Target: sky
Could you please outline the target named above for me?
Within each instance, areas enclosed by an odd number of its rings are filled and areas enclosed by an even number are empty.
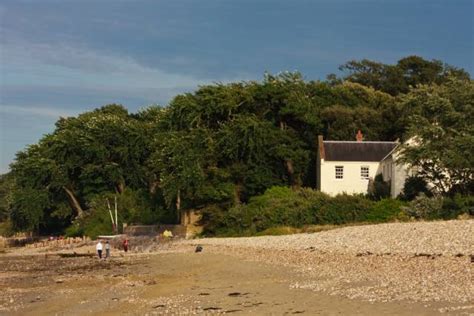
[[[438,59],[474,74],[474,1],[470,0],[392,0],[171,0],[167,1],[123,0],[43,0],[39,1],[0,0],[0,174],[7,172],[17,152],[39,141],[43,135],[54,131],[54,124],[60,116],[72,116],[111,103],[121,103],[133,113],[152,104],[166,105],[176,94],[195,91],[200,84],[262,79],[264,72],[299,71],[309,80],[325,79],[326,75],[338,72],[338,66],[350,60],[366,58],[386,63],[394,63],[401,58],[410,55],[418,55],[428,59]]]

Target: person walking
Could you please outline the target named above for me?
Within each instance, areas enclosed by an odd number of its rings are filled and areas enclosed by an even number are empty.
[[[102,259],[102,255],[103,245],[101,241],[102,240],[99,240],[96,246],[96,248],[99,259]]]
[[[123,241],[123,245],[122,243],[124,251],[127,252],[129,247],[129,243],[128,239],[124,239]]]
[[[105,259],[111,258],[110,257],[110,245],[109,241],[106,241],[105,248],[106,253],[105,255]]]

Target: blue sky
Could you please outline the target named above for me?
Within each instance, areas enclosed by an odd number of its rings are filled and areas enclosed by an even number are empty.
[[[324,1],[286,0],[212,0],[174,1],[72,0],[12,1],[0,0],[0,173],[6,172],[16,152],[37,141],[46,133],[52,132],[58,116],[71,116],[110,103],[122,103],[132,112],[151,104],[165,104],[178,93],[195,90],[199,84],[260,79],[265,71],[274,72],[299,69],[307,79],[324,79],[327,74],[337,72],[337,67],[348,60],[366,58],[392,64],[404,56],[415,54],[430,59],[439,59],[474,73],[474,1],[363,0],[328,0]]]

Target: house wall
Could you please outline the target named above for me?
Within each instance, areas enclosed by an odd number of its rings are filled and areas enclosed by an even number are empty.
[[[320,166],[321,182],[321,191],[333,196],[343,192],[350,194],[367,193],[369,180],[361,178],[361,166],[369,166],[369,178],[374,178],[379,167],[380,162],[363,162],[331,161],[327,161],[321,160]],[[344,170],[343,179],[335,179],[335,166],[343,166]]]
[[[403,191],[405,183],[407,177],[409,177],[412,173],[408,166],[405,164],[400,163],[396,164],[396,155],[395,153],[384,159],[380,164],[379,170],[382,174],[385,181],[390,181],[391,197],[396,198]]]

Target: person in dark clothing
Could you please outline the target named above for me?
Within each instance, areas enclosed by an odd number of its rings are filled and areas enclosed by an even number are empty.
[[[128,239],[125,239],[123,242],[123,248],[125,252],[127,252],[129,247],[129,243]]]

